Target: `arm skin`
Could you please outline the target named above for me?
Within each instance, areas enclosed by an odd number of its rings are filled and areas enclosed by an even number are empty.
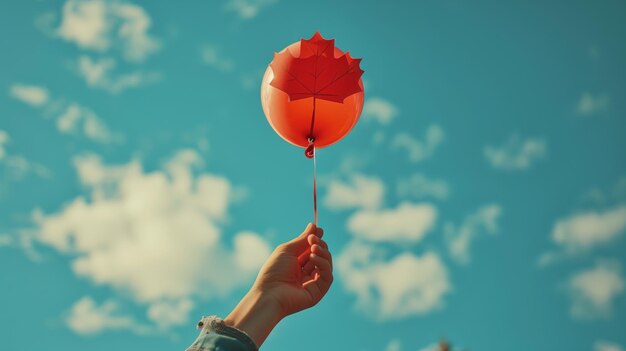
[[[259,348],[276,325],[284,318],[289,315],[316,305],[328,291],[333,281],[332,268],[332,258],[327,245],[321,238],[323,234],[323,230],[310,223],[303,233],[292,240],[277,247],[262,267],[252,287],[240,302],[224,321],[228,325],[244,331],[251,337]]]

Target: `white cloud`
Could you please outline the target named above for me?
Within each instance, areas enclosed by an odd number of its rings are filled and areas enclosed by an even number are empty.
[[[624,279],[621,274],[621,267],[617,262],[607,261],[601,261],[596,263],[595,267],[581,271],[572,276],[568,282],[567,286],[572,300],[572,305],[570,311],[573,317],[584,319],[591,319],[610,316],[612,312],[614,302],[618,296],[624,292],[625,284]]]
[[[598,246],[604,245],[614,240],[620,235],[624,234],[626,227],[626,205],[621,205],[614,208],[608,209],[603,212],[598,212],[592,211],[580,213],[567,218],[558,220],[554,225],[551,236],[553,242],[568,252],[576,252],[591,249]]]
[[[9,136],[7,132],[3,130],[0,130],[0,160],[1,160],[6,156],[5,143],[6,145],[9,141]]]
[[[97,115],[90,109],[75,102],[67,102],[62,99],[53,99],[48,96],[48,92],[43,88],[35,86],[29,86],[24,90],[24,85],[17,83],[11,89],[12,94],[15,98],[32,106],[38,108],[46,113],[55,113],[56,125],[60,133],[74,135],[81,135],[96,142],[106,143],[117,142],[121,141],[123,138],[121,134],[113,133]],[[45,92],[45,99],[39,100],[42,103],[33,104],[32,95],[29,99],[24,99],[24,91],[36,91]],[[24,164],[23,160],[15,159],[14,161],[18,166]],[[14,91],[21,91],[22,93],[15,94]]]
[[[112,49],[120,50],[124,58],[130,61],[137,62],[142,61],[161,47],[158,40],[148,34],[151,24],[151,19],[141,6],[122,1],[86,0],[67,0],[63,7],[62,19],[56,34],[61,38],[74,43],[83,49],[104,53]]]
[[[420,173],[416,173],[408,177],[399,181],[397,185],[397,194],[401,197],[410,197],[419,198],[430,197],[442,200],[447,198],[450,192],[448,183],[446,181],[439,179],[431,179]]]
[[[616,343],[608,341],[603,340],[599,340],[594,343],[593,347],[593,351],[624,351],[624,348],[620,345]]]
[[[488,162],[496,169],[509,170],[520,170],[527,169],[538,160],[546,157],[547,147],[545,141],[537,138],[528,138],[523,140],[516,136],[512,136],[504,145],[499,147],[491,146],[484,147],[484,155]]]
[[[345,288],[349,292],[357,295],[356,308],[365,314],[375,319],[382,320],[402,319],[409,316],[426,314],[443,306],[443,298],[451,289],[447,269],[437,254],[433,252],[427,252],[420,256],[407,252],[400,254],[389,260],[385,260],[373,247],[354,240],[337,256],[337,269]]]
[[[228,0],[225,6],[225,9],[230,12],[236,12],[241,19],[250,19],[256,17],[260,11],[262,9],[277,2],[277,0]]]
[[[0,247],[7,246],[11,246],[13,243],[13,237],[8,234],[0,233]]]
[[[589,116],[608,109],[610,105],[610,98],[605,95],[598,95],[594,96],[592,93],[584,92],[581,96],[576,108],[576,112],[580,115],[585,116]]]
[[[107,34],[111,29],[106,17],[107,5],[104,1],[76,1],[70,0],[65,3],[63,9],[63,17],[62,22],[58,30],[58,35],[66,40],[74,42],[81,47],[96,50],[103,51],[109,48],[111,44]]]
[[[186,324],[189,318],[189,314],[194,306],[193,302],[189,299],[183,299],[171,302],[169,301],[164,301],[155,303],[150,306],[147,312],[148,318],[154,322],[160,329],[167,329],[173,326]]]
[[[499,205],[492,204],[481,207],[474,213],[466,217],[461,225],[458,228],[451,224],[447,224],[445,230],[448,248],[449,252],[453,259],[460,263],[465,264],[469,263],[471,258],[470,251],[472,242],[475,238],[483,233],[495,234],[499,228],[497,222],[501,214],[502,210]]]
[[[548,251],[549,252],[545,252],[539,256],[536,262],[537,266],[540,267],[544,267],[568,257],[568,254],[562,252],[558,252]]]
[[[385,241],[392,242],[410,242],[414,243],[419,241],[434,227],[437,216],[437,209],[430,204],[422,203],[403,202],[395,208],[375,210],[369,209],[365,209],[357,211],[348,219],[347,226],[348,230],[356,237],[371,241],[381,242]]]
[[[395,136],[392,142],[392,146],[397,149],[403,149],[408,152],[409,160],[415,163],[425,160],[433,156],[437,148],[445,139],[445,135],[442,128],[437,125],[430,125],[427,129],[425,135],[424,140],[419,140],[406,133],[400,133]]]
[[[217,47],[213,45],[205,44],[201,49],[201,58],[204,63],[217,69],[221,71],[226,72],[231,71],[234,67],[234,62],[227,58],[223,57],[223,56]]]
[[[401,344],[399,340],[395,339],[392,339],[388,344],[385,349],[385,351],[400,351],[401,349]]]
[[[372,141],[374,145],[380,145],[385,141],[386,137],[385,131],[379,130],[375,132],[372,138]]]
[[[28,174],[32,173],[42,178],[47,178],[51,176],[51,172],[48,168],[41,164],[30,160],[23,156],[19,155],[9,155],[0,160],[0,165],[6,167],[7,173],[11,178],[16,179],[21,179]]]
[[[240,79],[239,79],[241,84],[244,89],[249,90],[256,89],[259,84],[259,78],[257,74],[245,73],[246,74],[241,74]]]
[[[112,133],[108,128],[94,112],[88,108],[75,103],[70,103],[65,109],[63,113],[58,116],[56,122],[57,128],[62,134],[82,135],[96,142],[107,143],[120,141],[121,136]]]
[[[336,210],[359,208],[375,209],[380,207],[384,199],[385,189],[384,183],[378,177],[370,177],[360,174],[353,174],[350,178],[350,182],[344,182],[333,178],[328,185],[328,188],[324,203],[328,208]]]
[[[117,33],[122,42],[125,58],[131,61],[141,61],[148,55],[159,49],[160,45],[158,40],[148,35],[147,32],[151,25],[151,19],[140,6],[132,4],[118,4],[116,9],[115,9],[122,23],[119,27]]]
[[[127,89],[137,87],[157,81],[161,77],[156,73],[148,73],[140,71],[134,71],[130,73],[122,74],[113,74],[117,64],[114,58],[103,58],[99,60],[93,59],[84,55],[78,58],[77,68],[79,73],[85,80],[86,84],[90,87],[104,90],[110,93],[115,94],[119,93]]]
[[[120,312],[119,306],[115,301],[109,300],[99,306],[91,297],[85,296],[74,304],[65,320],[69,328],[77,334],[86,335],[97,334],[107,330],[114,330],[129,329],[139,333],[141,329],[133,318]]]
[[[442,351],[439,345],[439,343],[433,343],[429,345],[420,349],[419,351]]]
[[[51,173],[46,167],[36,162],[31,161],[23,156],[14,154],[7,152],[6,146],[10,141],[10,135],[5,131],[0,129],[0,169],[4,168],[3,173],[8,175],[14,179],[20,179],[30,172],[44,178],[49,177]]]
[[[341,160],[338,169],[339,173],[345,175],[350,175],[361,172],[370,161],[368,155],[364,155],[361,153],[357,154],[353,154],[344,156]]]
[[[78,177],[90,196],[78,196],[54,213],[44,214],[37,210],[32,214],[36,225],[34,239],[42,245],[50,246],[71,259],[72,270],[77,276],[86,278],[98,285],[108,286],[137,302],[149,305],[148,314],[161,328],[179,324],[191,307],[186,301],[194,298],[213,298],[222,297],[249,283],[271,251],[269,244],[257,234],[250,232],[240,232],[229,238],[224,238],[221,227],[227,219],[227,212],[233,193],[233,187],[228,179],[217,175],[196,172],[202,161],[202,157],[192,150],[181,150],[159,170],[145,172],[138,160],[120,166],[106,166],[96,155],[84,155],[75,159]],[[225,242],[233,240],[232,248]]]
[[[49,99],[49,95],[47,89],[43,87],[34,85],[29,85],[18,83],[13,83],[10,88],[10,96],[18,100],[35,107],[39,107],[47,103]]]
[[[612,203],[626,201],[626,176],[622,176],[613,183],[608,186],[599,187],[595,186],[591,188],[582,194],[580,201],[581,203],[590,206],[605,206]]]
[[[364,104],[363,109],[363,117],[367,120],[375,120],[381,124],[385,125],[390,123],[396,115],[398,111],[396,107],[388,101],[379,97],[373,97],[367,99]]]
[[[246,271],[251,271],[253,272],[258,269],[261,264],[271,255],[271,249],[266,240],[262,238],[256,233],[249,231],[243,231],[237,233],[234,238],[234,259],[238,267]]]

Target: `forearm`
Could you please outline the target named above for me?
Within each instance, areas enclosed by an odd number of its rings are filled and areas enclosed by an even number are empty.
[[[274,301],[269,300],[266,296],[254,288],[249,291],[235,308],[224,321],[226,325],[242,330],[250,336],[259,348],[274,328],[284,316],[281,312],[280,306]]]

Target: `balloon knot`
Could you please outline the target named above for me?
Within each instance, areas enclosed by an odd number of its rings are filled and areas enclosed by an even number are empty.
[[[315,154],[315,144],[314,146],[315,139],[313,138],[308,138],[308,141],[309,143],[304,153],[307,158],[313,158]]]

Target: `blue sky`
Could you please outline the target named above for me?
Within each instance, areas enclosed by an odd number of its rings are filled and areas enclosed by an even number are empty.
[[[626,349],[626,157],[626,105],[626,4],[622,1],[497,2],[435,1],[402,2],[237,0],[172,2],[47,0],[3,2],[0,6],[0,257],[0,326],[3,349],[33,348],[109,350],[122,349],[184,350],[196,337],[195,322],[203,315],[227,315],[249,286],[271,247],[299,233],[312,218],[312,164],[301,151],[278,137],[266,121],[259,100],[259,83],[273,53],[317,30],[362,61],[366,100],[362,119],[344,140],[318,152],[320,222],[335,258],[335,284],[317,307],[284,320],[262,347],[281,351],[297,345],[303,350],[332,349],[386,351],[429,350],[443,336],[462,350],[574,350],[617,351]]]

